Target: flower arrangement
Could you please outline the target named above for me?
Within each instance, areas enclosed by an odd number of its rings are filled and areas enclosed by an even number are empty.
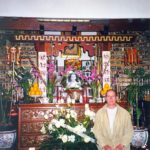
[[[55,63],[54,65],[53,61],[49,60],[47,66],[48,70],[48,74],[47,89],[47,97],[49,98],[49,102],[53,102],[53,95],[56,83],[57,83],[57,77],[55,71]]]
[[[50,136],[44,140],[41,145],[41,150],[49,149],[62,150],[78,150],[76,149],[83,150],[97,150],[97,147],[94,135],[92,131],[93,122],[95,115],[95,113],[89,109],[89,107],[87,103],[85,106],[85,113],[84,118],[80,119],[79,118],[74,110],[70,108],[64,109],[63,108],[54,110],[51,114],[53,117],[53,119],[48,123],[44,124],[41,130],[41,131],[43,134],[47,134]],[[45,118],[48,118],[46,115]]]
[[[96,67],[92,67],[94,68],[91,70],[91,75],[89,77],[85,77],[84,75],[84,79],[88,84],[91,88],[93,92],[93,97],[95,100],[98,95],[98,90],[100,86],[101,88],[101,82],[102,76],[99,74],[97,74],[97,70]]]
[[[55,67],[54,60],[49,59],[47,63],[47,69],[48,73],[47,82],[44,80],[43,79],[41,75],[41,73],[37,67],[33,64],[32,66],[32,70],[31,72],[35,78],[36,79],[41,79],[46,86],[47,94],[48,99],[49,97],[49,102],[53,102],[53,95],[55,88],[56,83],[58,82],[57,80],[57,76],[55,71]]]
[[[30,97],[28,93],[30,88],[34,81],[34,78],[31,72],[29,71],[31,70],[23,67],[17,67],[14,69],[14,76],[13,87],[14,89],[12,90],[17,91],[17,88],[21,87],[20,88],[22,89],[23,93],[22,98],[24,98],[24,102],[26,103],[30,103],[32,102],[32,98]],[[11,79],[13,75],[13,72],[11,71],[10,72],[9,70],[8,75]],[[15,98],[15,95],[14,96]]]

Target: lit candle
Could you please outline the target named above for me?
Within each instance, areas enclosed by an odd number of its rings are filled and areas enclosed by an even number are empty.
[[[89,104],[85,104],[85,110],[88,110],[89,108]]]
[[[11,62],[15,62],[16,60],[16,49],[17,48],[13,47],[10,49],[11,57]]]

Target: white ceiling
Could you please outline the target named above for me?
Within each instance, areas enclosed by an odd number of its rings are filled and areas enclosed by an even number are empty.
[[[31,17],[52,18],[95,18],[99,19],[106,18],[150,18],[150,0],[0,0],[0,16],[3,17]]]

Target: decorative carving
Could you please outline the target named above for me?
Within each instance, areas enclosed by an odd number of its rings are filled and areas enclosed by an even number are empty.
[[[43,41],[56,42],[132,42],[134,40],[134,36],[132,35],[109,35],[103,36],[105,35],[87,36],[60,36],[54,35],[56,36],[48,35],[16,35],[15,38],[16,41],[41,41],[45,42]]]
[[[45,123],[43,122],[34,122],[30,123],[24,123],[21,128],[21,132],[24,133],[29,133],[33,132],[40,133],[41,135],[40,131],[42,127],[42,125]]]
[[[81,45],[79,46],[83,47],[83,51],[85,52],[88,51],[90,57],[93,56],[97,55],[95,53],[96,46],[95,43],[89,43],[83,42],[79,44]]]
[[[21,136],[21,146],[24,147],[39,147],[40,143],[47,137],[44,135],[33,135],[35,136],[29,135],[31,136]]]
[[[38,119],[47,120],[43,118],[46,116],[48,116],[48,118],[47,119],[52,117],[53,116],[52,113],[53,109],[48,110],[44,109],[31,109],[33,110],[30,109],[28,110],[23,110],[22,113],[22,119],[23,121],[30,120],[37,120]]]

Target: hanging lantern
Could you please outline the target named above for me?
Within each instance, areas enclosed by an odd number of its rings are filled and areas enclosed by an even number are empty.
[[[6,46],[7,52],[7,64],[15,63],[16,61],[16,64],[19,64],[20,58],[20,52],[21,48],[19,47],[10,47]]]
[[[126,66],[127,65],[134,65],[135,63],[135,65],[139,64],[139,59],[138,52],[136,48],[129,48],[126,53],[125,56],[124,61]]]

